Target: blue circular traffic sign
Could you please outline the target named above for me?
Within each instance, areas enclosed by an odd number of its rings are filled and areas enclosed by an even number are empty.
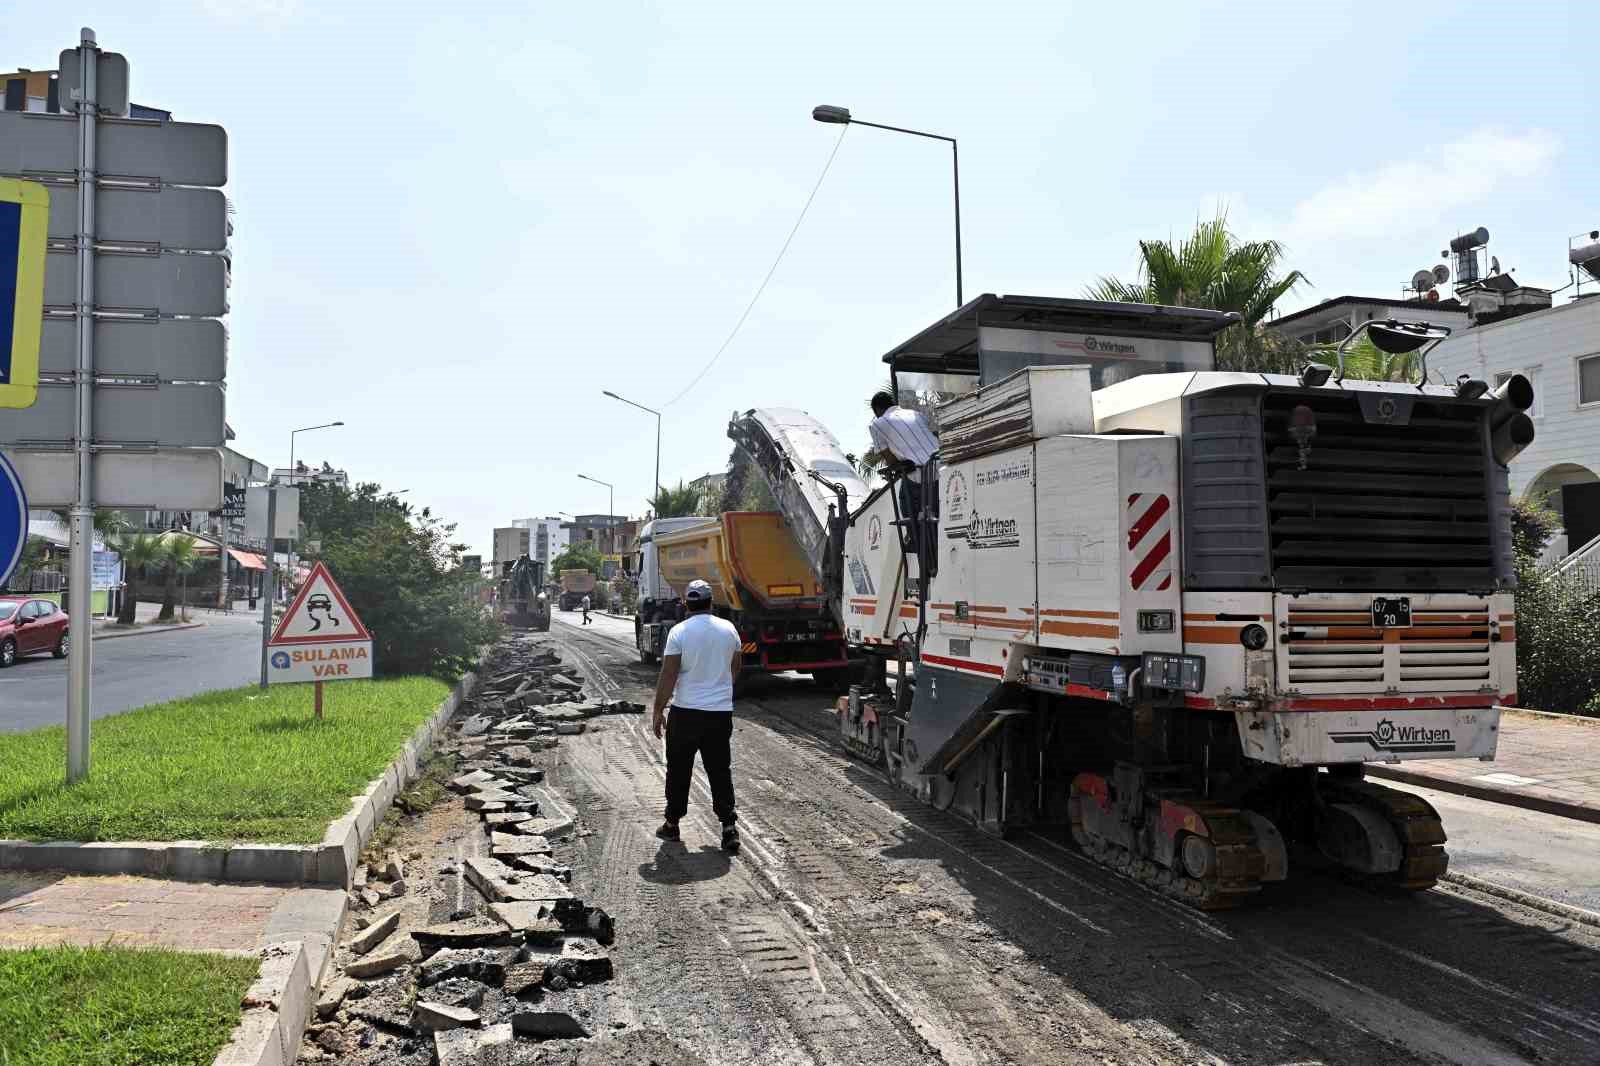
[[[0,588],[8,580],[21,557],[28,536],[28,507],[24,490],[18,474],[4,454],[0,452]]]

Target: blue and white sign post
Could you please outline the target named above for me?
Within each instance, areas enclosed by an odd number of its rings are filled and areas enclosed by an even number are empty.
[[[4,587],[6,580],[10,577],[21,557],[28,536],[28,505],[20,478],[5,455],[0,452],[0,587]]]

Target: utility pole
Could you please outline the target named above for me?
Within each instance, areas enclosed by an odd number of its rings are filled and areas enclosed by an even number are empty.
[[[77,357],[74,384],[76,413],[74,448],[77,469],[76,500],[69,513],[69,638],[70,644],[67,719],[67,783],[83,781],[90,772],[90,724],[92,708],[92,635],[93,474],[92,443],[95,281],[97,94],[99,51],[93,30],[84,26],[80,36],[77,96],[78,162],[76,178],[79,214],[76,247],[77,269]]]

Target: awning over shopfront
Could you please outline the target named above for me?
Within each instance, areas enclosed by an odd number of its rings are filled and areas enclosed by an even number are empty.
[[[231,548],[227,550],[230,556],[242,567],[246,569],[265,571],[266,567],[265,560],[259,555]]]

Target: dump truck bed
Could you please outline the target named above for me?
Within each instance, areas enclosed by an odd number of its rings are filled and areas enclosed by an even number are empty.
[[[812,571],[811,565],[781,514],[774,512],[729,512],[698,525],[659,534],[656,539],[661,572],[680,597],[692,580],[703,580],[712,586],[714,603],[735,611],[796,609],[815,610],[825,604],[823,592]]]

